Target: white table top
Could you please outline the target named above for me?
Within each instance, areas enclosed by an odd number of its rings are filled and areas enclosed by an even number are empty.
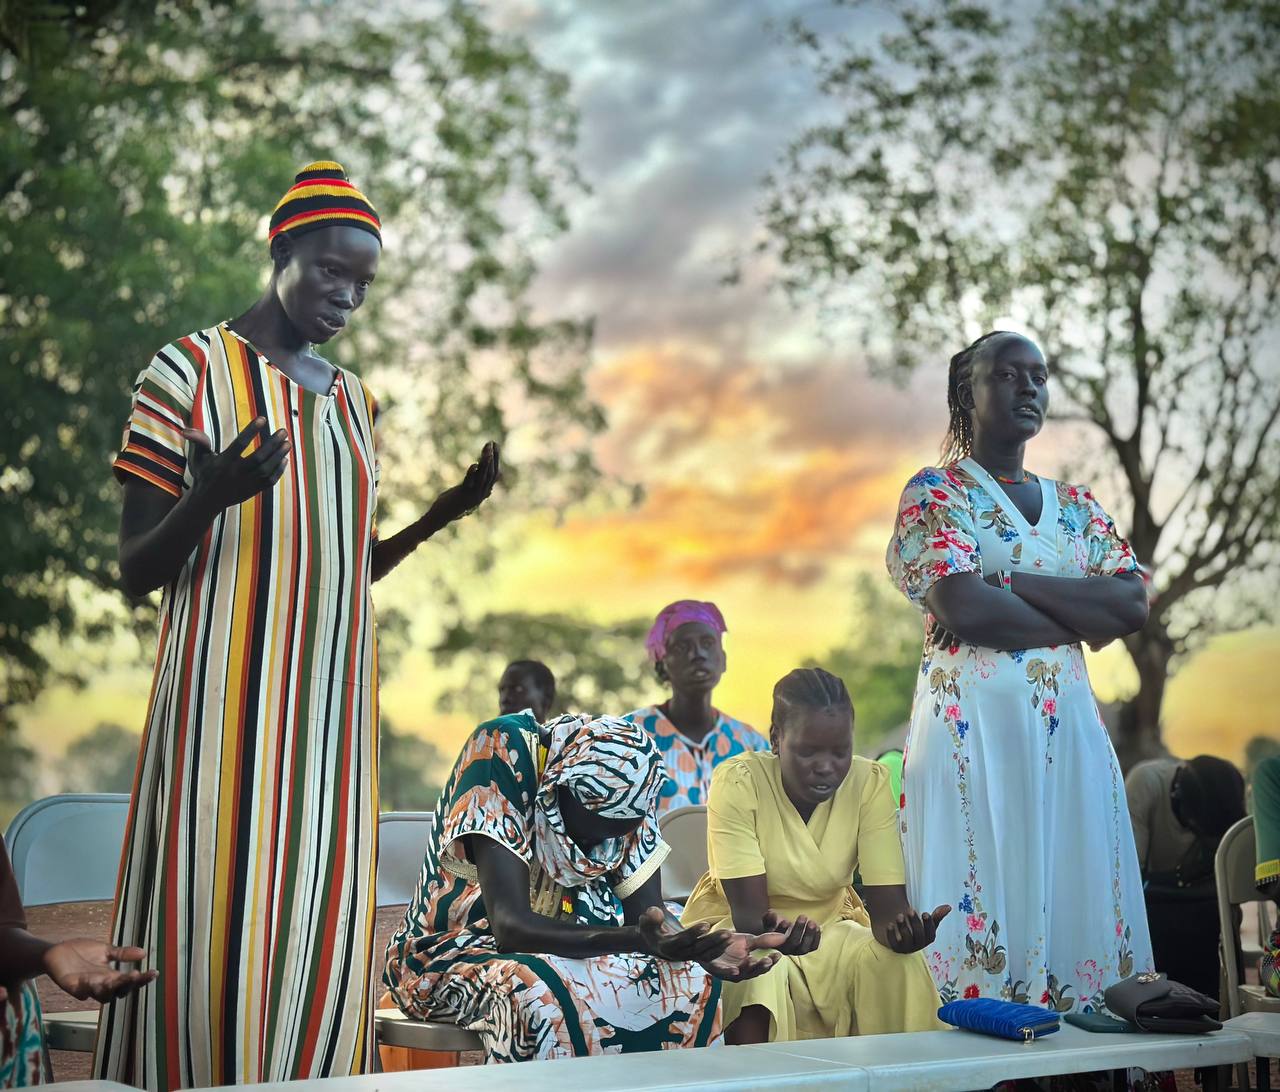
[[[480,1092],[517,1087],[523,1092],[622,1092],[704,1088],[717,1089],[767,1089],[782,1092],[838,1088],[847,1092],[865,1092],[869,1087],[867,1075],[858,1067],[782,1054],[770,1054],[762,1047],[712,1047],[703,1049],[675,1050],[502,1065],[475,1066],[368,1075],[311,1082],[316,1092],[418,1092]],[[237,1092],[302,1092],[297,1081],[237,1087]]]
[[[1224,1022],[1224,1028],[1245,1033],[1250,1037],[1256,1055],[1260,1057],[1276,1058],[1280,1056],[1280,1013],[1251,1012]]]
[[[517,1086],[524,1092],[649,1092],[687,1089],[767,1089],[782,1092],[838,1088],[847,1092],[929,1090],[940,1092],[988,1087],[999,1080],[1139,1066],[1151,1070],[1234,1064],[1254,1057],[1255,1047],[1248,1034],[1233,1027],[1205,1036],[1129,1034],[1094,1034],[1065,1025],[1059,1032],[1029,1045],[958,1031],[828,1039],[745,1047],[721,1047],[504,1065],[379,1074],[305,1082],[319,1092],[411,1092],[483,1092]],[[63,1085],[67,1092],[122,1092],[124,1086],[112,1082],[86,1081]],[[238,1087],[237,1092],[302,1092],[298,1081]]]
[[[962,1090],[988,1087],[1001,1080],[1135,1067],[1156,1070],[1230,1064],[1252,1058],[1250,1039],[1241,1032],[1226,1030],[1204,1035],[1106,1034],[1089,1032],[1064,1024],[1059,1031],[1029,1045],[957,1030],[921,1033],[854,1037],[771,1044],[753,1050],[784,1053],[873,1070],[871,1078],[878,1092],[900,1089]]]

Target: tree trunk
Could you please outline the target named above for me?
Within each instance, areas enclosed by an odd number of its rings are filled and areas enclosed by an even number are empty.
[[[1163,756],[1168,753],[1161,739],[1161,709],[1174,649],[1165,627],[1158,622],[1150,621],[1142,629],[1126,638],[1125,643],[1137,670],[1139,681],[1138,692],[1121,706],[1113,741],[1122,769],[1126,773],[1135,764],[1146,759]]]

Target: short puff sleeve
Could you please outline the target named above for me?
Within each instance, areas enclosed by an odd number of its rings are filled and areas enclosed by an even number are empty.
[[[182,496],[187,467],[186,442],[181,432],[191,426],[192,412],[199,376],[199,365],[189,355],[191,351],[178,342],[168,345],[156,355],[135,380],[131,412],[125,427],[121,449],[113,462],[113,472],[121,483],[132,477],[140,478],[176,497]]]
[[[887,550],[886,563],[893,581],[912,603],[923,609],[926,594],[942,578],[959,573],[982,573],[981,558],[976,527],[966,488],[953,469],[926,467],[913,476],[906,485],[899,504],[894,533]]]
[[[892,792],[890,774],[887,768],[877,762],[866,761],[868,775],[862,789],[857,840],[858,869],[863,884],[873,886],[905,884],[905,867],[898,830],[899,816]]]
[[[757,831],[759,802],[755,782],[745,761],[730,759],[720,764],[713,772],[707,807],[709,869],[717,880],[737,879],[765,874],[766,869]]]
[[[1138,561],[1129,542],[1120,535],[1111,516],[1103,509],[1090,490],[1081,488],[1078,495],[1084,508],[1087,521],[1084,528],[1084,535],[1087,548],[1087,576],[1110,576],[1139,571]]]

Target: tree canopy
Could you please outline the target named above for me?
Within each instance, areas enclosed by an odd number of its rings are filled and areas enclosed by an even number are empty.
[[[239,313],[260,293],[267,270],[266,219],[298,169],[313,158],[337,158],[379,208],[387,248],[377,288],[352,331],[335,344],[336,360],[366,374],[385,411],[384,479],[395,496],[419,502],[473,458],[483,440],[520,437],[504,451],[508,483],[520,478],[519,504],[562,506],[591,486],[597,476],[585,442],[604,422],[583,384],[591,336],[590,321],[534,315],[527,300],[538,244],[566,226],[565,199],[581,186],[571,159],[577,129],[563,77],[540,64],[520,39],[491,29],[478,3],[448,0],[427,15],[315,3],[99,2],[0,5],[0,554],[0,729],[53,678],[49,649],[54,640],[96,623],[105,631],[123,623],[124,600],[98,593],[116,589],[115,536],[119,499],[108,467],[126,421],[130,384],[165,342]]]
[[[479,721],[497,714],[497,683],[506,664],[517,659],[541,660],[553,671],[558,689],[552,714],[568,712],[619,716],[651,701],[663,690],[646,657],[643,643],[652,621],[638,617],[604,625],[561,614],[534,614],[516,611],[489,613],[475,620],[459,620],[450,626],[432,651],[436,662],[460,675],[461,681],[444,689],[438,703],[442,712],[463,711]]]
[[[1036,14],[1005,17],[978,0],[896,4],[890,27],[875,42],[819,35],[797,22],[791,37],[813,66],[831,115],[796,138],[766,185],[763,247],[778,260],[781,284],[796,297],[844,313],[880,369],[901,374],[923,364],[942,374],[948,357],[998,320],[1016,323],[1046,350],[1063,418],[1081,423],[1098,442],[1088,468],[1155,581],[1151,621],[1124,641],[1138,671],[1139,691],[1122,716],[1117,749],[1126,763],[1159,751],[1160,704],[1173,658],[1207,636],[1274,616],[1274,598],[1263,591],[1280,561],[1280,339],[1280,86],[1273,43],[1280,37],[1280,4],[1273,0],[1046,0]]]

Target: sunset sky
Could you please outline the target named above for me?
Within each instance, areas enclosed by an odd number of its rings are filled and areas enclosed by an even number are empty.
[[[715,599],[727,617],[729,670],[717,703],[744,720],[766,723],[771,684],[789,668],[875,621],[851,615],[849,590],[859,570],[880,574],[897,496],[907,475],[935,459],[944,424],[945,362],[902,389],[868,377],[856,349],[824,336],[822,322],[768,290],[769,270],[750,251],[762,178],[787,140],[823,112],[810,76],[765,22],[823,10],[807,1],[744,4],[728,0],[689,0],[678,5],[621,5],[550,0],[504,0],[493,8],[505,27],[525,33],[544,62],[570,76],[582,123],[578,161],[593,191],[572,204],[572,230],[544,250],[536,300],[547,314],[595,314],[597,337],[591,388],[611,419],[595,450],[607,471],[646,488],[645,500],[633,510],[592,505],[557,525],[549,518],[501,524],[501,563],[467,597],[472,609],[557,609],[602,621],[651,612],[679,596]],[[1216,752],[1235,759],[1250,736],[1278,733],[1262,670],[1280,653],[1280,630],[1220,639],[1183,667],[1168,696],[1166,738],[1176,753]],[[25,718],[25,736],[49,756],[101,719],[142,727],[149,671],[138,667],[107,673],[86,693],[51,692]],[[469,725],[432,712],[433,668],[426,654],[414,650],[383,683],[384,709],[397,725],[423,731],[451,750]],[[376,600],[426,603],[416,634],[420,648],[434,636],[426,567],[414,560],[376,588]],[[1081,441],[1051,424],[1028,458],[1031,468],[1053,475]],[[1108,652],[1091,664],[1101,697],[1120,695],[1130,675],[1123,652]],[[847,30],[866,33],[881,13],[840,16]],[[730,287],[723,280],[734,254],[745,254],[742,280]],[[956,331],[956,349],[977,331]]]

